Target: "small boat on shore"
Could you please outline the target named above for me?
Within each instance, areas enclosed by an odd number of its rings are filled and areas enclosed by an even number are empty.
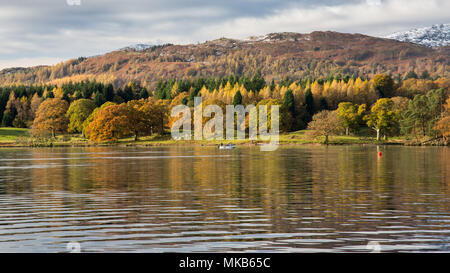
[[[220,150],[224,150],[235,149],[236,147],[236,146],[230,143],[225,145],[220,144],[218,147]]]

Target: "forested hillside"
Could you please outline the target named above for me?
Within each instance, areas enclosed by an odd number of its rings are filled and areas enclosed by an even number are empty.
[[[386,73],[396,79],[403,79],[409,71],[413,71],[420,76],[424,72],[434,78],[450,75],[448,70],[450,47],[430,48],[414,44],[356,34],[348,34],[332,32],[313,32],[309,34],[287,33],[275,33],[260,37],[252,37],[246,40],[238,40],[223,38],[198,44],[180,45],[168,45],[155,46],[139,51],[128,48],[89,58],[82,57],[52,66],[44,66],[28,68],[11,68],[0,71],[0,85],[23,84],[59,84],[70,81],[77,82],[88,79],[107,84],[112,83],[115,88],[123,87],[132,81],[148,89],[154,88],[158,80],[167,78],[188,79],[203,77],[224,77],[229,75],[246,76],[252,77],[257,72],[267,81],[278,81],[288,77],[295,80],[306,79],[331,78],[339,75],[366,78],[381,73]]]

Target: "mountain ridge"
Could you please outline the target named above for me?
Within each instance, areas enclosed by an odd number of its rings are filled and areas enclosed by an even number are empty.
[[[251,75],[258,72],[268,80],[279,80],[288,76],[294,78],[308,77],[317,78],[324,77],[330,74],[343,74],[370,77],[378,73],[403,74],[413,70],[418,74],[425,70],[434,76],[448,76],[449,54],[450,50],[448,46],[434,48],[385,38],[381,38],[360,34],[343,33],[328,31],[317,31],[307,34],[288,32],[270,33],[266,35],[239,40],[240,39],[221,38],[196,44],[178,45],[169,44],[152,46],[139,50],[125,48],[94,57],[73,59],[53,66],[10,69],[0,70],[0,85],[20,83],[28,84],[39,83],[59,83],[70,80],[77,81],[87,79],[94,79],[104,82],[112,82],[116,86],[122,86],[131,81],[136,81],[148,86],[154,85],[157,80],[162,78],[219,77],[232,74],[239,75]]]

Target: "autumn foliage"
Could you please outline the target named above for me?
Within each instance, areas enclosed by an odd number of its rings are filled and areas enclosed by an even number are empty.
[[[112,105],[102,109],[95,115],[94,119],[86,128],[86,135],[88,135],[90,140],[99,142],[104,141],[113,141],[128,135],[131,133],[130,122],[128,116],[128,108],[124,105]]]
[[[69,123],[68,130],[70,132],[82,132],[83,128],[83,124],[84,122],[89,116],[96,107],[95,108],[95,104],[92,100],[86,99],[80,99],[71,103],[71,104],[66,114],[66,115],[69,119]]]
[[[154,133],[158,133],[163,134],[166,125],[168,121],[167,115],[168,111],[167,103],[161,100],[157,100],[150,98],[148,99],[134,100],[117,105],[110,105],[96,111],[92,120],[85,129],[86,136],[92,141],[100,142],[105,141],[115,141],[121,138],[134,135],[136,141],[139,136],[150,135]]]
[[[68,122],[68,118],[66,116],[66,112],[68,108],[68,103],[65,101],[58,98],[54,98],[52,99],[48,99],[41,103],[36,113],[36,117],[33,124],[32,131],[34,135],[43,135],[51,133],[52,137],[56,137],[55,136],[58,131],[62,133],[67,131]]]
[[[443,117],[439,120],[435,128],[437,130],[441,133],[446,142],[448,142],[450,137],[450,99],[449,97],[446,101],[445,108],[445,112],[443,113]]]
[[[390,73],[377,75],[373,78],[336,74],[321,78],[306,77],[295,80],[287,77],[283,80],[267,82],[258,72],[252,77],[245,75],[238,76],[232,75],[219,78],[197,78],[161,79],[155,86],[147,88],[146,82],[130,82],[123,88],[94,81],[68,82],[58,86],[49,85],[35,86],[18,86],[0,87],[0,114],[3,126],[28,127],[33,123],[33,134],[38,135],[54,135],[59,132],[80,133],[86,138],[92,141],[114,141],[124,137],[134,137],[135,141],[142,137],[156,134],[163,134],[179,117],[169,117],[172,107],[182,104],[189,107],[192,115],[194,108],[194,97],[202,97],[203,112],[211,104],[218,105],[224,113],[225,105],[262,106],[278,105],[280,112],[279,128],[282,133],[306,129],[316,113],[326,110],[336,112],[329,116],[317,116],[316,119],[331,118],[336,114],[340,133],[377,135],[377,139],[401,134],[414,137],[420,141],[428,137],[435,139],[448,138],[448,115],[444,108],[445,100],[448,96],[450,88],[450,79],[444,78],[416,77],[401,79]],[[252,119],[246,114],[245,125],[247,131],[250,122],[257,122],[257,116]],[[205,125],[212,117],[204,116],[202,120]],[[267,127],[271,128],[270,110]],[[375,131],[364,130],[370,128]]]
[[[308,125],[308,127],[311,131],[308,132],[310,136],[316,137],[317,136],[325,136],[325,144],[328,144],[329,136],[339,133],[340,129],[338,116],[336,111],[332,111],[324,110],[314,115],[311,122]]]
[[[160,100],[156,100],[153,98],[146,99],[136,100],[129,101],[126,105],[128,112],[128,116],[131,130],[135,136],[136,141],[140,135],[150,135],[156,133],[163,134],[165,126],[168,121],[168,106],[166,101]]]

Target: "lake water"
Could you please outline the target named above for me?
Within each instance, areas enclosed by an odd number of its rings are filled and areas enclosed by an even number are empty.
[[[450,252],[450,149],[446,147],[414,147],[384,146],[378,148],[383,154],[380,158],[376,146],[306,146],[282,146],[274,152],[261,152],[257,147],[240,147],[234,150],[219,150],[215,147],[93,148],[34,148],[0,149],[0,252],[65,252],[68,242],[80,243],[81,251],[90,252],[357,252],[369,252],[368,242],[376,241],[383,252],[413,251]]]

